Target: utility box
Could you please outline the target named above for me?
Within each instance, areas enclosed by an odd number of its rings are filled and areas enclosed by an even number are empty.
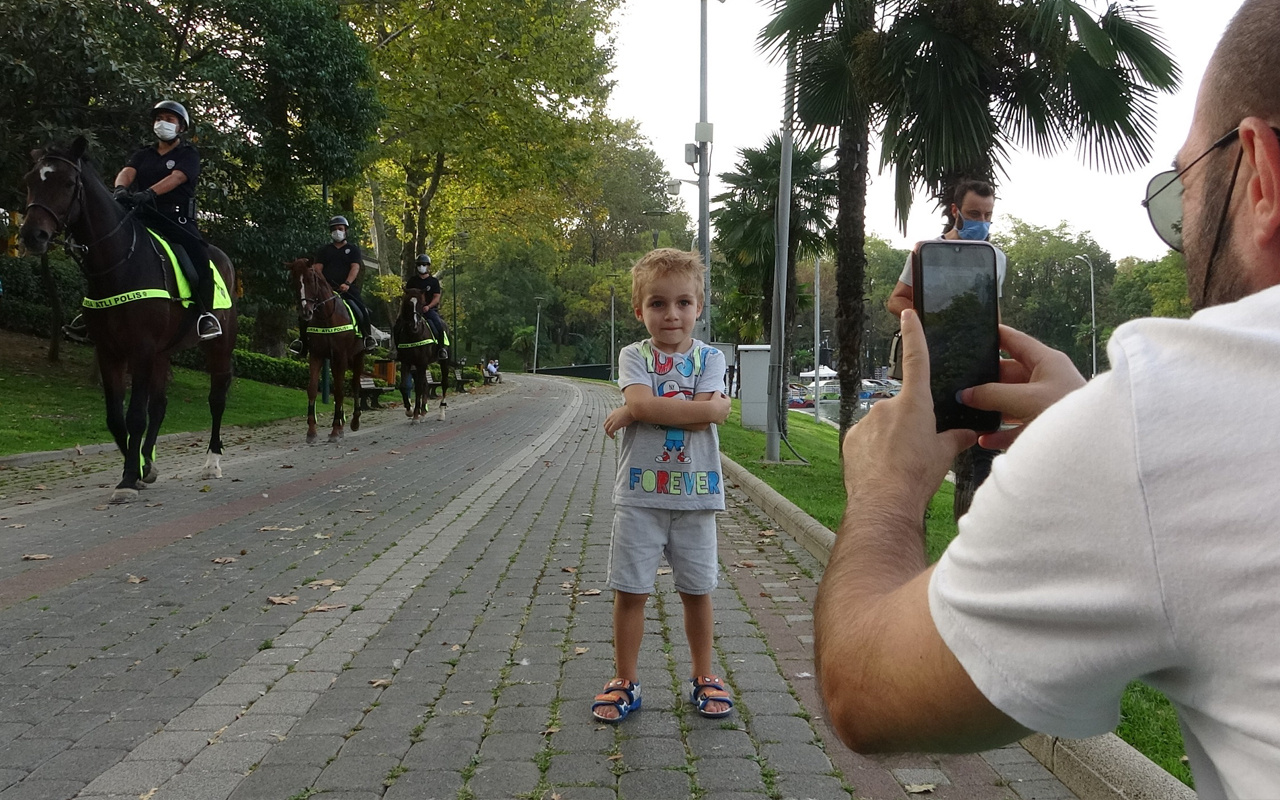
[[[737,366],[742,427],[749,429],[764,431],[767,426],[769,367],[771,345],[740,345],[737,349]]]

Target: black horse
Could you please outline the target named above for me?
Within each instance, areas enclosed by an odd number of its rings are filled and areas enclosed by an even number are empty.
[[[166,410],[171,355],[197,344],[205,351],[211,380],[208,400],[213,423],[202,478],[221,477],[221,423],[231,378],[232,353],[238,331],[234,307],[215,311],[224,332],[220,337],[200,343],[195,332],[197,309],[168,297],[164,289],[176,285],[165,247],[129,212],[111,198],[102,180],[85,157],[86,141],[82,136],[69,147],[32,152],[34,167],[25,177],[28,205],[19,236],[29,252],[43,254],[58,234],[65,233],[67,247],[77,259],[88,285],[84,315],[95,348],[105,395],[108,427],[124,458],[123,477],[111,497],[111,503],[135,501],[138,490],[156,479],[155,444]],[[213,246],[208,249],[234,305],[235,273],[226,254]],[[125,411],[126,375],[131,378],[128,407]]]
[[[392,336],[397,349],[397,359],[407,374],[412,377],[415,397],[411,405],[407,383],[400,384],[406,414],[413,424],[419,422],[428,412],[426,397],[428,369],[431,363],[440,363],[441,383],[441,396],[439,420],[445,421],[447,406],[447,393],[449,382],[449,361],[440,358],[441,346],[420,310],[425,307],[425,301],[421,291],[408,288],[402,298],[399,315],[393,327]]]

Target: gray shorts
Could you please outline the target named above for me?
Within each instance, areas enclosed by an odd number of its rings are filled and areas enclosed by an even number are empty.
[[[709,594],[718,584],[718,570],[715,510],[678,511],[632,506],[616,506],[612,528],[607,580],[609,588],[638,595],[652,593],[661,556],[665,555],[672,568],[676,590],[693,595]]]

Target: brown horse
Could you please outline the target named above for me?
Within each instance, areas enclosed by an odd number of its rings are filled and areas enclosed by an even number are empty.
[[[299,317],[306,326],[309,346],[310,378],[308,388],[307,443],[314,443],[317,438],[316,399],[321,369],[325,358],[331,361],[334,410],[329,442],[341,440],[344,436],[344,380],[349,365],[352,373],[351,382],[354,406],[350,427],[353,432],[359,430],[360,422],[359,394],[361,377],[363,373],[363,343],[349,308],[331,288],[319,271],[306,257],[284,264],[290,273],[291,287],[299,298]]]
[[[406,416],[411,417],[411,422],[416,423],[428,412],[428,403],[425,399],[429,365],[436,362],[440,365],[441,381],[441,399],[438,419],[443,422],[446,417],[450,365],[448,361],[440,358],[441,347],[425,318],[420,312],[425,307],[426,302],[421,292],[415,289],[407,289],[401,300],[400,312],[393,327],[393,340],[397,349],[397,358],[407,375],[413,378],[415,401],[410,403],[408,384],[404,381],[400,385]]]
[[[79,264],[87,282],[85,320],[96,351],[105,396],[108,428],[124,458],[123,477],[110,498],[114,504],[136,500],[137,490],[156,480],[155,445],[166,410],[172,353],[199,344],[206,354],[210,381],[209,403],[212,427],[202,478],[221,477],[220,427],[231,377],[232,354],[238,330],[234,308],[215,311],[224,333],[217,338],[199,343],[195,332],[196,308],[170,298],[164,288],[175,285],[169,258],[152,234],[108,194],[103,181],[85,158],[86,142],[82,136],[69,147],[32,152],[34,167],[25,177],[27,192],[26,218],[19,234],[29,253],[43,254],[60,233],[65,234],[65,246]],[[227,288],[235,286],[234,271],[226,254],[210,245],[208,251]],[[124,407],[127,374],[131,379],[127,413]]]

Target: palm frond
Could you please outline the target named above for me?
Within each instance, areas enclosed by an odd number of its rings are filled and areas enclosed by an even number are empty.
[[[757,47],[775,61],[785,60],[787,56],[788,42],[801,41],[825,34],[830,28],[839,0],[779,0],[775,4],[776,13],[757,36]]]
[[[1082,50],[1070,56],[1068,84],[1074,113],[1080,136],[1078,152],[1089,166],[1109,172],[1130,170],[1148,162],[1152,147],[1152,132],[1155,126],[1155,91],[1130,79],[1130,73],[1120,67],[1106,68],[1098,64]]]
[[[1142,81],[1155,89],[1169,93],[1175,92],[1181,84],[1181,73],[1157,27],[1149,20],[1150,8],[1140,6],[1123,6],[1113,3],[1101,19],[1101,26],[1114,42],[1121,62],[1136,71]]]

